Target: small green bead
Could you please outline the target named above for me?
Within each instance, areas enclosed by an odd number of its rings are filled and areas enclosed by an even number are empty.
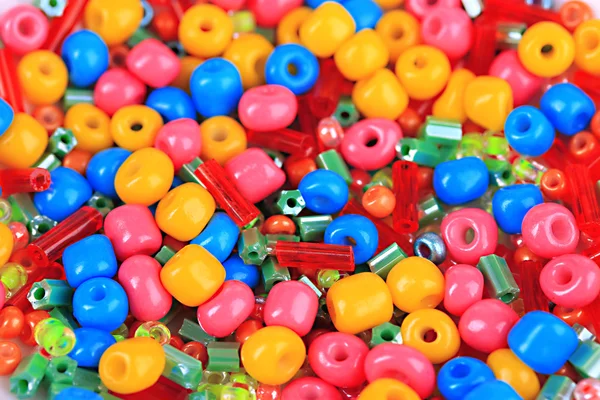
[[[461,158],[473,156],[481,158],[483,156],[485,147],[482,134],[477,133],[470,133],[463,136],[457,150],[456,158]]]
[[[481,257],[477,265],[477,267],[483,275],[491,298],[496,298],[507,304],[509,304],[518,298],[520,291],[508,266],[506,260],[496,255],[492,254],[487,256]]]
[[[189,163],[183,165],[179,171],[177,175],[183,182],[192,183],[197,183],[202,185],[198,177],[194,173],[196,170],[203,162],[200,158],[197,157]]]
[[[209,359],[208,363],[207,370],[221,372],[238,372],[240,368],[239,365],[240,360],[239,357],[239,352],[240,344],[237,342],[212,342],[208,344],[207,349]]]
[[[178,333],[181,337],[190,341],[196,341],[204,344],[204,345],[217,339],[208,334],[200,327],[198,323],[192,321],[186,318],[184,319],[181,327]]]
[[[11,205],[12,213],[11,220],[23,223],[26,225],[32,220],[34,216],[40,215],[38,211],[35,207],[31,198],[28,194],[22,193],[18,193],[20,194],[15,194],[8,197],[8,200]]]
[[[440,201],[433,195],[428,195],[419,202],[417,206],[418,210],[419,225],[421,228],[426,226],[430,224],[434,221],[442,218],[446,215]]]
[[[164,266],[176,253],[173,249],[168,246],[164,245],[154,257],[156,261],[157,261],[162,265]]]
[[[333,115],[337,121],[339,121],[340,125],[345,128],[351,126],[355,123],[360,119],[360,114],[356,106],[352,101],[351,97],[347,96],[341,96],[335,111]]]
[[[506,157],[509,153],[510,148],[507,139],[503,136],[498,135],[496,132],[490,131],[486,131],[483,136],[484,146],[484,153],[489,156],[502,157]]]
[[[581,376],[585,378],[591,378],[600,379],[600,344],[592,341],[587,341],[580,344],[576,350],[569,359],[569,361]]]
[[[82,368],[78,367],[75,372],[73,379],[73,386],[84,387],[97,393],[104,392],[108,390],[102,382],[100,377],[98,373],[92,370]]]
[[[90,89],[86,89],[72,88],[71,87],[66,89],[65,94],[63,98],[63,104],[65,111],[66,111],[76,104],[84,103],[94,105],[94,91]]]
[[[207,387],[203,387],[201,391],[189,393],[187,399],[188,400],[219,400],[220,398],[220,392],[217,394],[213,392],[209,389]],[[216,385],[211,385],[207,384],[203,386],[214,386]]]
[[[273,255],[277,241],[300,242],[300,237],[295,235],[277,234],[267,234],[265,236],[267,240],[267,250],[269,255]]]
[[[51,317],[60,320],[62,324],[74,331],[74,330],[78,328],[79,326],[75,320],[69,308],[65,307],[56,307],[49,312]]]
[[[28,278],[27,271],[19,263],[9,262],[0,267],[0,282],[3,284],[8,295],[11,296],[27,283]]]
[[[33,283],[27,297],[34,310],[49,310],[58,306],[71,306],[74,289],[69,286],[65,280],[45,279],[41,281]]]
[[[548,168],[536,162],[531,161],[526,159],[522,157],[517,157],[512,164],[512,169],[513,175],[521,181],[526,182],[534,183],[538,185],[541,181],[542,176],[548,169]]]
[[[440,150],[434,144],[415,138],[402,138],[396,146],[397,157],[402,160],[407,161],[411,161],[421,166],[434,167],[445,160],[440,155]]]
[[[50,18],[62,16],[67,4],[67,0],[35,0],[33,4],[35,6],[45,13],[45,15]]]
[[[242,231],[238,242],[238,252],[245,264],[261,265],[267,256],[268,255],[267,248],[267,240],[265,236],[261,234],[257,228],[250,228]]]
[[[570,378],[560,375],[551,375],[544,384],[535,400],[570,400],[575,389],[576,385]]]
[[[385,343],[391,343],[402,344],[402,338],[399,326],[387,322],[372,328],[371,342],[370,340],[369,347],[372,348],[377,345]]]
[[[303,283],[313,290],[319,299],[323,294],[321,291],[307,276],[303,275],[298,279],[298,281]]]
[[[499,187],[504,187],[515,183],[516,179],[512,172],[512,165],[508,161],[497,159],[488,158],[484,158],[484,162],[487,166],[490,177],[491,183]]]
[[[339,281],[343,277],[338,270],[319,270],[317,274],[317,281],[318,287],[324,290],[331,288],[335,282]]]
[[[221,393],[221,400],[251,400],[252,398],[250,393],[247,389],[239,387],[226,386]]]
[[[98,192],[95,192],[86,204],[91,207],[97,210],[105,217],[109,212],[115,208],[113,200],[105,196]]]
[[[233,23],[234,27],[234,33],[240,33],[252,32],[256,29],[256,24],[254,16],[252,12],[247,10],[234,11],[230,17]]]
[[[78,142],[73,133],[72,130],[60,127],[56,129],[49,139],[48,146],[48,151],[49,151],[59,158],[62,159],[74,149]]]
[[[198,393],[197,391],[198,396],[191,397],[191,393],[189,399],[192,400],[221,400],[221,394],[225,386],[223,384],[209,383],[202,383],[198,388]],[[205,371],[205,375],[204,379],[206,379],[207,372],[212,378],[213,374],[218,374],[217,372],[213,373],[210,371]]]
[[[138,28],[130,37],[127,42],[127,45],[131,48],[143,41],[143,40],[151,38],[157,39],[156,35],[155,35],[149,31],[142,27],[138,27]]]
[[[202,380],[203,373],[201,361],[167,344],[163,346],[166,358],[166,363],[162,375],[166,378],[174,382],[187,389],[196,389]]]
[[[202,383],[199,386],[199,390],[205,384],[209,384],[217,386],[220,386],[230,382],[230,373],[221,371],[213,371],[206,369],[203,373]]]
[[[77,362],[71,358],[67,356],[62,356],[60,357],[52,358],[46,370],[45,375],[45,379],[52,383],[68,384],[72,384],[75,372],[77,368]]]
[[[375,172],[372,177],[370,182],[362,189],[365,193],[370,187],[379,185],[384,186],[390,189],[393,189],[392,170],[390,167],[385,167]]]
[[[57,222],[44,215],[36,215],[31,219],[27,225],[28,230],[32,241],[38,238],[47,232],[58,224]]]
[[[32,167],[33,168],[42,168],[47,170],[52,171],[62,165],[61,161],[53,154],[49,152],[44,153]]]
[[[328,170],[336,173],[342,177],[347,184],[351,184],[353,180],[348,167],[341,155],[335,149],[331,149],[321,153],[316,156],[315,161],[317,165],[320,169]]]
[[[168,327],[160,322],[154,321],[146,321],[137,328],[134,333],[134,337],[148,337],[153,339],[162,345],[169,343],[171,339],[171,333]]]
[[[460,144],[463,135],[462,130],[462,125],[459,121],[448,119],[431,116],[428,116],[424,124],[421,126],[419,134],[420,138],[434,145],[449,147],[456,147]]]
[[[22,359],[21,361],[9,379],[10,391],[20,399],[31,397],[35,395],[44,377],[49,361],[37,352]]]
[[[305,216],[292,218],[298,228],[298,232],[302,241],[309,242],[320,242],[323,240],[325,231],[327,227],[333,220],[331,215],[317,215],[313,216]]]
[[[393,267],[403,259],[407,258],[406,253],[399,247],[397,243],[393,243],[369,260],[367,262],[371,272],[376,274],[385,280]]]
[[[269,292],[274,285],[279,282],[287,281],[291,280],[290,271],[285,267],[281,267],[277,261],[275,257],[267,257],[261,268],[262,275],[265,292]]]
[[[278,212],[284,215],[289,215],[296,216],[305,209],[305,202],[300,191],[296,189],[297,190],[283,190],[279,192],[275,206]]]

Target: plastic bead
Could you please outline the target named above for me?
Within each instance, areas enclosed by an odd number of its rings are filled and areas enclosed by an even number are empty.
[[[588,378],[581,381],[576,386],[573,391],[574,399],[579,400],[587,400],[594,397],[591,396],[597,396],[600,390],[600,386],[597,379]]]
[[[140,254],[150,255],[156,253],[159,249],[162,242],[162,237],[154,218],[149,209],[141,205],[125,205],[116,208],[109,213],[105,219],[104,228],[106,236],[110,239],[114,247],[118,260],[123,261],[133,255]]]
[[[34,336],[35,327],[42,321],[50,318],[48,312],[40,310],[30,312],[25,316],[24,323],[22,330],[20,331],[19,338],[23,344],[30,346],[35,346],[36,342]]]
[[[315,56],[302,45],[290,43],[292,44],[284,44],[276,47],[267,60],[265,67],[265,75],[266,83],[270,85],[280,85],[285,87],[292,91],[295,95],[301,95],[305,93],[313,87],[319,75],[319,65]],[[289,68],[293,68],[291,73]]]
[[[23,93],[30,103],[37,105],[45,105],[54,103],[62,97],[67,87],[68,79],[68,74],[67,69],[62,59],[50,51],[39,50],[34,52],[29,53],[22,58],[17,67],[17,72]]]
[[[42,155],[48,143],[48,136],[42,125],[29,115],[23,113],[19,113],[14,116],[13,121],[3,135],[0,136],[0,162],[7,167],[12,168],[24,168],[31,167]]]
[[[332,171],[318,170],[309,173],[302,178],[298,187],[308,209],[319,214],[331,214],[340,211],[346,203],[348,198],[348,188],[342,177]]]
[[[467,157],[456,160],[447,161],[440,164],[435,168],[433,178],[433,186],[437,197],[443,202],[450,205],[454,205],[463,204],[481,197],[485,192],[489,184],[489,176],[487,168],[481,159],[474,157]]]
[[[422,21],[421,30],[421,35],[424,43],[438,48],[444,52],[450,60],[456,60],[464,57],[472,46],[473,36],[473,31],[471,19],[463,9],[459,8],[449,8],[437,7],[425,15]]]
[[[513,325],[518,321],[518,314],[501,301],[494,299],[485,299],[472,304],[462,315],[458,327],[462,340],[474,349],[486,353],[490,353],[501,348],[506,347],[506,339],[509,332]]]
[[[345,78],[354,81],[360,80],[366,78],[377,70],[383,68],[387,65],[389,56],[388,51],[383,41],[377,33],[371,29],[364,29],[355,35],[341,46],[336,52],[334,56],[337,68]]]
[[[81,207],[92,195],[92,190],[86,179],[73,170],[64,167],[60,167],[51,172],[51,184],[49,190],[34,194],[34,203],[36,207],[41,213],[58,222],[62,221]]]
[[[0,26],[0,35],[5,45],[17,54],[20,55],[40,49],[46,40],[48,33],[48,21],[40,10],[28,4],[22,4],[14,7],[4,13],[2,26]]]
[[[538,109],[531,106],[521,106],[510,113],[507,117],[504,128],[506,137],[511,147],[521,154],[528,156],[540,156],[550,149],[554,141],[554,128],[548,119]]]
[[[313,395],[318,396],[315,398],[320,398],[334,400],[342,400],[341,395],[334,386],[318,378],[312,377],[304,377],[294,380],[284,388],[282,394],[286,399],[295,400],[303,400]]]
[[[446,85],[451,72],[450,63],[447,56],[441,51],[434,47],[425,45],[418,45],[405,50],[398,59],[395,68],[396,74],[411,99],[422,100],[427,100],[432,98],[439,94]]]
[[[202,141],[202,146],[201,157],[205,160],[213,159],[223,166],[228,161],[246,150],[247,144],[246,134],[243,128],[238,122],[231,118],[226,116],[217,116],[205,120],[200,126]]]
[[[402,137],[402,132],[398,125],[394,122],[383,119],[371,118],[359,122],[355,124],[345,133],[341,147],[341,151],[346,161],[351,165],[357,168],[368,170],[374,170],[381,169],[392,161],[395,156],[395,145]],[[374,145],[370,146],[373,141]]]
[[[242,282],[254,289],[258,285],[260,276],[257,267],[253,265],[246,265],[238,255],[233,254],[223,263],[226,273],[225,280],[237,280]]]
[[[523,219],[522,226],[523,242],[534,254],[546,258],[550,258],[570,253],[573,253],[579,241],[579,231],[572,213],[563,206],[553,203],[545,203],[535,206],[529,210]]]
[[[0,357],[0,376],[4,376],[9,375],[17,368],[21,360],[21,351],[17,344],[13,342],[5,341],[0,341],[0,348],[2,351],[2,357]]]
[[[23,312],[19,308],[12,306],[8,306],[3,308],[0,312],[0,339],[11,339],[17,337],[21,332],[24,326],[24,320],[25,318]]]
[[[495,131],[501,130],[504,126],[505,120],[513,108],[513,94],[511,86],[504,80],[493,76],[479,76],[470,82],[466,87],[464,95],[464,103],[466,115],[470,120],[487,129]]]
[[[598,40],[600,33],[600,25],[596,19],[590,19],[592,20],[582,22],[575,30],[573,37],[575,44],[575,57],[574,62],[579,68],[594,75],[600,74],[600,54],[598,51],[597,46],[590,46],[590,44],[594,44],[594,40]]]
[[[442,301],[444,292],[444,277],[436,266],[429,260],[419,257],[409,257],[402,260],[392,268],[387,277],[386,282],[393,299],[394,305],[403,311],[410,313],[425,308],[434,308]]]
[[[63,263],[65,270],[67,281],[71,287],[76,288],[89,279],[99,277],[113,278],[117,272],[117,262],[113,247],[109,239],[103,235],[92,235],[71,245],[64,250],[63,257]]]
[[[13,373],[9,381],[10,383],[10,391],[18,396],[23,398],[32,397],[37,391],[44,377],[44,374],[48,364],[48,360],[38,353],[33,354],[25,357]]]
[[[472,390],[476,387],[486,382],[494,380],[494,375],[492,370],[484,363],[477,359],[469,357],[457,357],[445,363],[440,370],[437,377],[438,380],[437,385],[442,395],[449,400],[462,400]]]
[[[398,118],[407,107],[410,94],[403,86],[398,78],[389,69],[379,69],[372,75],[356,83],[352,92],[352,101],[363,115],[368,118],[384,118],[394,120]]]
[[[98,366],[102,354],[111,346],[116,342],[113,336],[108,332],[102,330],[91,328],[79,328],[74,331],[76,340],[75,345],[69,354],[69,357],[76,361],[78,366],[94,368]]]
[[[543,79],[531,73],[524,68],[519,59],[517,51],[513,50],[508,50],[499,54],[494,60],[490,66],[489,71],[489,75],[504,79],[511,87],[513,95],[514,106],[520,106],[527,103],[540,89],[543,83]]]
[[[223,53],[230,42],[233,34],[233,24],[225,12],[220,8],[216,6],[208,4],[199,4],[188,9],[185,13],[179,24],[178,38],[187,53],[199,57],[214,57]]]
[[[531,73],[541,77],[553,77],[561,75],[570,67],[574,60],[575,54],[575,46],[574,41],[569,32],[561,26],[553,22],[543,21],[535,24],[527,29],[518,45],[518,52],[519,58],[525,68]]]
[[[499,380],[491,380],[481,384],[476,387],[464,397],[464,400],[474,400],[484,398],[491,400],[520,400],[522,398],[511,386],[504,382]]]
[[[508,349],[499,349],[488,355],[487,363],[494,373],[497,379],[501,380],[507,383],[521,396],[525,399],[535,399],[540,390],[540,384],[537,376],[534,371],[525,365],[522,361],[518,359],[512,351]]]
[[[546,91],[540,100],[540,109],[552,124],[559,132],[570,136],[583,130],[587,127],[596,111],[596,108],[591,98],[584,92],[575,85],[568,83],[554,85]]]
[[[528,211],[535,206],[543,203],[542,193],[537,186],[530,184],[524,184],[520,185],[512,185],[500,189],[495,193],[492,201],[492,205],[494,217],[500,228],[505,232],[509,234],[517,234],[521,233],[521,229],[524,218]]]
[[[100,109],[90,104],[83,103],[79,103],[70,108],[65,115],[65,128],[72,130],[78,144],[77,149],[88,151],[92,153],[96,153],[104,149],[110,148],[113,144],[113,140],[110,130],[110,117]]]
[[[202,246],[221,262],[224,262],[230,255],[237,242],[239,233],[239,229],[232,219],[224,213],[220,212],[214,214],[206,226],[199,235],[192,239],[190,243]]]
[[[276,43],[283,44],[293,43],[300,44],[299,29],[301,25],[308,17],[312,13],[312,9],[305,7],[298,7],[286,13],[280,20],[276,30]]]
[[[264,321],[267,326],[283,326],[292,330],[300,336],[304,336],[310,332],[316,318],[319,305],[318,298],[312,290],[306,285],[300,282],[292,281],[283,282],[273,287],[269,293],[263,310],[264,316]]]
[[[359,215],[345,215],[335,219],[326,229],[324,240],[326,244],[350,245],[349,237],[354,240],[353,249],[355,264],[361,264],[367,261],[374,255],[378,245],[378,233],[374,224],[368,219]]]
[[[460,316],[472,305],[482,299],[484,284],[484,278],[480,271],[472,266],[464,264],[458,264],[449,268],[444,275],[445,284],[444,303],[444,308],[453,315]]]
[[[118,146],[130,151],[133,151],[152,146],[159,131],[163,126],[161,117],[159,113],[149,107],[137,105],[132,105],[123,107],[116,112],[111,119],[110,128],[112,136]]]
[[[112,68],[105,72],[98,80],[94,88],[94,92],[93,101],[96,106],[109,115],[113,115],[122,107],[129,105],[141,104],[146,95],[146,86],[128,71],[122,68]]]
[[[464,105],[464,95],[466,87],[476,76],[470,71],[466,69],[456,69],[450,76],[446,88],[439,98],[434,102],[432,110],[433,115],[437,117],[457,120],[461,122],[465,122],[467,118]]]
[[[165,368],[162,375],[174,382],[187,389],[197,389],[202,378],[202,363],[194,358],[178,350],[170,345],[166,345],[162,348],[165,350],[166,361]]]
[[[118,328],[125,320],[127,316],[129,305],[126,293],[120,285],[111,279],[99,277],[90,279],[81,284],[76,290],[73,297],[73,315],[83,327],[88,327],[108,331],[112,331]],[[97,315],[103,315],[102,319],[98,319]]]
[[[148,97],[145,104],[156,111],[167,121],[173,121],[179,119],[195,119],[196,113],[192,99],[185,91],[179,88],[169,86],[154,90]]]
[[[292,123],[297,113],[297,101],[294,95],[290,90],[283,86],[277,85],[264,85],[247,90],[241,97],[238,107],[238,112],[240,120],[245,127],[252,130],[261,131],[272,131],[284,128]]]
[[[92,0],[86,5],[84,16],[84,21],[87,28],[99,34],[108,46],[114,46],[125,42],[133,34],[140,24],[143,18],[144,11],[140,1],[130,0],[121,1],[113,0],[108,1]]]
[[[88,87],[95,83],[108,68],[109,64],[109,55],[107,46],[100,36],[93,32],[88,30],[80,30],[68,36],[63,44],[61,52],[61,56],[64,60],[69,73],[69,80],[73,85],[83,88]]]
[[[126,59],[126,63],[128,70],[144,83],[153,88],[159,88],[167,85],[173,81],[178,74],[181,68],[179,59],[168,47],[158,40],[154,39],[147,39],[134,46],[128,54]]]
[[[376,185],[368,189],[363,195],[362,202],[363,207],[373,216],[377,218],[384,218],[390,215],[394,209],[396,204],[396,200],[392,191],[384,186]]]
[[[260,35],[255,33],[248,33],[240,36],[231,42],[223,55],[224,58],[232,62],[237,68],[241,76],[243,87],[246,90],[257,86],[264,85],[265,81],[264,70],[264,66],[270,53],[273,51],[273,46],[267,39]]]
[[[316,56],[322,58],[332,57],[341,45],[354,34],[357,25],[352,16],[342,5],[334,2],[325,2],[314,10],[301,24],[299,30],[299,36],[301,44],[307,48]]]
[[[545,265],[540,275],[540,284],[543,291],[550,301],[560,306],[570,308],[581,308],[586,306],[594,301],[600,292],[600,271],[597,265],[588,258],[578,254],[567,254],[556,257]]]
[[[414,16],[403,10],[392,10],[385,13],[379,20],[374,30],[378,33],[388,49],[391,63],[395,63],[399,57],[406,49],[419,43],[420,41],[420,26],[418,21]],[[397,27],[402,27],[402,36],[397,34]]]
[[[122,164],[131,154],[129,151],[118,148],[110,148],[99,152],[91,158],[85,171],[85,175],[92,189],[105,195],[112,199],[118,198],[114,184],[114,180],[118,170]]]
[[[410,313],[404,320],[401,326],[401,331],[404,344],[418,350],[422,353],[434,364],[442,363],[450,359],[458,352],[460,345],[460,338],[458,330],[456,326],[449,316],[438,310],[434,309],[422,309]],[[428,343],[423,336],[430,331],[434,331],[436,340]]]

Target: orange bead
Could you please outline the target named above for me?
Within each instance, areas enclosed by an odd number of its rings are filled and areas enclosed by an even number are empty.
[[[36,345],[33,333],[36,325],[41,321],[50,318],[50,314],[46,311],[41,310],[37,310],[29,313],[25,315],[24,324],[19,336],[21,342],[27,345],[32,346]]]
[[[236,341],[243,345],[247,341],[250,336],[262,328],[263,326],[262,322],[258,320],[253,319],[249,319],[241,324],[237,329],[235,334],[236,338]]]
[[[544,195],[551,200],[562,200],[567,196],[568,192],[566,182],[566,178],[564,174],[561,170],[555,169],[550,169],[542,175],[540,183],[540,187]]]
[[[559,12],[562,24],[566,28],[571,31],[573,31],[582,23],[593,18],[593,14],[589,6],[585,2],[577,0],[571,0],[566,2],[560,7]]]
[[[567,308],[560,306],[556,306],[552,312],[556,316],[562,320],[569,325],[572,326],[577,323],[585,327],[590,322],[590,317],[584,310],[580,309],[575,309]]]
[[[58,107],[54,105],[45,105],[36,107],[32,113],[32,116],[45,128],[49,135],[53,133],[56,129],[62,126],[64,121],[64,112]]]
[[[205,366],[208,361],[208,355],[206,347],[201,343],[196,341],[192,341],[187,343],[182,347],[181,351],[190,356],[202,362],[202,365]]]
[[[0,341],[0,376],[4,376],[12,374],[21,361],[22,355],[21,351],[19,347],[16,343],[7,341]]]
[[[394,195],[391,190],[384,186],[376,185],[368,189],[364,194],[362,200],[362,204],[366,211],[377,218],[383,218],[391,214],[396,204],[396,200]]]
[[[591,133],[587,131],[582,131],[571,137],[569,144],[569,151],[571,155],[577,162],[584,163],[591,162],[600,150],[600,144],[595,136]]]
[[[420,43],[421,39],[420,29],[420,25],[417,19],[409,13],[403,10],[393,10],[384,14],[379,20],[375,28],[376,32],[380,34],[389,51],[391,64],[395,63],[402,53],[409,48]]]
[[[177,40],[179,22],[176,15],[170,8],[166,8],[155,13],[153,20],[152,18],[151,26],[161,39],[163,41],[172,41]]]
[[[63,160],[63,167],[69,168],[74,170],[84,176],[86,171],[87,166],[93,154],[84,150],[79,149],[75,149],[68,153]]]
[[[189,93],[190,79],[191,75],[197,66],[198,67],[203,61],[203,59],[191,56],[185,56],[180,59],[181,68],[179,73],[171,84],[171,85],[179,88]]]
[[[403,135],[405,137],[416,137],[419,129],[422,123],[422,119],[418,112],[413,109],[412,107],[408,107],[400,116],[398,119],[398,123],[402,129]]]
[[[8,306],[0,311],[0,339],[11,339],[19,336],[24,325],[24,320],[25,318],[23,313],[18,307],[12,306]]]
[[[266,220],[263,225],[261,231],[264,234],[283,234],[292,235],[296,232],[296,227],[292,219],[284,215],[273,215]]]
[[[419,167],[418,170],[417,181],[418,187],[420,191],[428,191],[432,190],[433,186],[433,169],[426,167]]]
[[[286,159],[284,163],[284,169],[287,175],[288,181],[293,188],[297,188],[299,183],[304,176],[310,172],[314,171],[318,168],[315,162],[312,158],[304,158],[291,156]]]

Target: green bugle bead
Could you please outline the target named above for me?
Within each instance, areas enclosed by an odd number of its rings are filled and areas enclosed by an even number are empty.
[[[430,224],[435,220],[443,218],[445,215],[443,208],[440,201],[433,195],[428,195],[419,202],[417,206],[418,210],[418,218],[420,227],[424,227]]]
[[[69,286],[65,280],[45,279],[33,284],[27,296],[28,299],[35,311],[36,310],[49,310],[58,306],[71,306],[74,289]]]
[[[283,190],[278,193],[276,202],[275,207],[280,214],[287,215],[296,216],[304,210],[305,206],[305,201],[300,191],[296,189],[297,190]]]
[[[196,323],[186,318],[184,319],[181,327],[178,333],[181,337],[190,341],[196,341],[201,343],[205,345],[216,340],[216,338],[212,336],[207,333]]]
[[[31,168],[42,168],[51,171],[61,166],[62,164],[59,158],[50,152],[45,152]]]
[[[335,111],[333,115],[340,124],[344,128],[352,126],[355,123],[360,119],[360,114],[356,106],[352,101],[351,97],[347,96],[341,96]]]
[[[291,276],[289,271],[287,267],[280,266],[276,258],[276,257],[269,256],[262,265],[261,269],[263,281],[263,285],[266,292],[269,292],[274,285],[279,282],[287,281],[291,280]]]
[[[371,340],[368,347],[372,348],[380,344],[387,343],[391,343],[402,344],[402,338],[401,334],[400,327],[389,322],[387,322],[372,328],[371,333]]]
[[[342,177],[347,184],[351,184],[353,180],[348,167],[341,155],[335,149],[331,149],[321,153],[317,155],[315,161],[317,165],[320,169],[328,170],[336,173]]]
[[[176,253],[171,247],[164,245],[154,257],[154,259],[164,266]]]
[[[201,382],[203,374],[202,363],[198,360],[166,343],[163,347],[166,358],[166,363],[162,375],[166,378],[174,382],[187,389],[196,389]]]
[[[451,147],[456,147],[460,144],[463,135],[462,130],[462,125],[459,121],[431,116],[427,116],[425,122],[421,126],[419,133],[419,137],[427,142],[431,143],[438,146]]]
[[[240,344],[237,342],[212,342],[208,344],[207,349],[209,360],[207,370],[221,372],[238,372],[240,368],[239,365],[240,360],[239,357],[239,352]]]
[[[261,265],[267,256],[268,255],[267,246],[267,238],[256,228],[242,230],[238,243],[238,252],[245,264]]]
[[[85,89],[73,88],[71,87],[66,89],[65,94],[63,98],[63,105],[66,112],[69,109],[73,106],[80,103],[84,103],[94,105],[94,94],[93,90],[89,89]]]
[[[71,385],[73,381],[74,375],[77,368],[77,362],[71,358],[67,356],[62,356],[60,357],[56,357],[51,359],[45,373],[45,379],[47,380],[52,384],[54,383]]]
[[[56,156],[61,159],[62,159],[74,149],[78,142],[72,131],[72,130],[60,127],[59,126],[49,138],[48,146],[48,150]]]
[[[281,241],[300,242],[300,237],[295,235],[279,234],[266,234],[265,236],[267,240],[267,250],[269,255],[273,254],[275,246],[277,241]]]
[[[32,241],[38,238],[50,230],[58,224],[57,222],[44,215],[36,215],[28,222],[27,227],[30,234],[30,238]]]
[[[402,138],[396,146],[397,159],[398,158],[405,161],[410,161],[414,162],[420,166],[434,167],[445,160],[440,155],[440,151],[436,145],[416,138]]]
[[[535,400],[570,400],[576,386],[574,382],[568,377],[560,375],[551,375],[544,384]]]
[[[49,361],[39,353],[34,353],[22,359],[21,361],[9,379],[10,389],[11,393],[15,394],[19,398],[27,398],[35,395],[44,377]]]
[[[105,196],[98,192],[95,192],[92,196],[87,202],[86,204],[91,207],[97,210],[104,216],[105,216],[111,211],[115,208],[113,200]]]
[[[367,262],[371,272],[376,274],[385,280],[392,268],[402,260],[407,258],[407,254],[399,247],[397,243],[393,243],[369,260]]]
[[[323,294],[319,288],[307,277],[307,276],[303,275],[298,279],[298,281],[303,283],[309,287],[316,294],[319,299]]]
[[[98,373],[92,370],[87,369],[78,367],[75,372],[73,378],[73,386],[80,387],[84,387],[97,393],[105,392],[108,390],[102,382]]]
[[[298,233],[302,241],[307,242],[319,242],[323,240],[325,231],[327,227],[333,220],[332,215],[317,215],[313,216],[305,216],[292,218],[298,228]]]
[[[569,359],[569,363],[573,366],[580,375],[585,378],[591,378],[600,379],[600,344],[592,341],[587,341],[580,344],[576,350]]]
[[[60,320],[62,324],[74,331],[76,329],[80,326],[78,324],[75,320],[73,316],[71,311],[66,307],[56,307],[49,312],[51,317]]]
[[[508,266],[505,259],[493,254],[487,256],[481,257],[477,265],[477,267],[483,275],[491,298],[496,298],[507,304],[509,304],[518,298],[520,291]]]
[[[184,182],[190,182],[199,184],[203,186],[198,177],[193,173],[203,162],[199,157],[195,157],[190,163],[185,164],[181,167],[177,176]]]
[[[17,193],[19,194],[14,194],[8,197],[8,200],[11,205],[12,209],[12,221],[16,221],[24,223],[26,225],[36,216],[40,215],[40,214],[34,205],[30,195],[24,193]]]

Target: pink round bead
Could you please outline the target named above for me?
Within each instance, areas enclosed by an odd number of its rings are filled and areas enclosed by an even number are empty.
[[[516,50],[508,50],[501,53],[495,58],[490,67],[489,75],[503,79],[511,86],[513,95],[514,107],[527,104],[532,97],[541,89],[543,82],[543,78],[537,76],[532,74],[524,68],[520,61]]]
[[[479,261],[480,257],[494,253],[496,247],[498,236],[498,228],[493,216],[481,209],[470,208],[467,208],[452,212],[443,219],[441,226],[441,234],[446,244],[447,248],[453,259],[459,263],[475,265]],[[470,230],[473,232],[473,239],[468,241],[468,234]]]
[[[592,378],[587,378],[578,382],[574,390],[573,395],[573,400],[595,400],[600,399],[600,380]]]
[[[272,288],[268,295],[263,311],[265,324],[269,326],[273,325],[286,327],[296,332],[299,336],[303,336],[309,333],[315,321],[317,315],[319,304],[319,299],[313,290],[308,286],[298,281],[287,281],[279,283]]]
[[[549,259],[563,254],[574,253],[578,243],[580,234],[573,214],[564,206],[554,203],[544,203],[535,206],[528,211],[523,220],[522,225],[522,236],[524,244],[535,254],[541,257]]]
[[[246,0],[210,0],[210,2],[225,10],[226,11],[235,11],[239,10],[245,6]]]
[[[366,170],[374,170],[381,169],[394,160],[396,155],[395,146],[402,137],[402,131],[399,125],[395,121],[379,118],[372,118],[363,120],[355,124],[347,130],[341,144],[341,152],[347,163],[356,168]]]
[[[140,254],[147,255],[151,255],[155,253],[159,250],[162,243],[162,235],[148,207],[134,204],[128,204],[116,208],[109,212],[104,221],[104,227],[105,233],[113,245],[118,260],[122,261],[134,255]]]
[[[493,299],[483,299],[470,306],[463,314],[460,319],[458,326],[459,332],[462,340],[474,349],[486,353],[490,353],[498,349],[507,347],[507,337],[510,330],[515,323],[519,320],[519,316],[514,310],[499,300]]]
[[[282,393],[282,399],[289,400],[342,400],[342,397],[336,387],[316,377],[303,377],[292,381],[285,387]]]
[[[225,281],[217,293],[205,303],[199,306],[197,310],[197,318],[200,325],[204,330],[208,334],[219,338],[226,337],[236,330],[250,315],[253,312],[255,304],[253,291],[249,286],[242,282],[234,280]]]
[[[581,308],[587,306],[595,300],[600,292],[600,268],[591,260],[587,257],[577,254],[565,254],[557,257],[548,262],[542,270],[539,278],[541,289],[550,301],[560,306],[568,308]]]
[[[253,13],[256,22],[258,26],[268,28],[275,27],[283,17],[286,14],[290,11],[303,5],[303,0],[248,0],[247,7]]]
[[[439,0],[435,1],[429,0],[405,0],[405,6],[406,10],[414,16],[419,19],[421,19],[425,16],[433,11],[438,8],[446,9],[451,8],[461,8],[461,0]]]
[[[293,122],[296,116],[298,107],[296,97],[290,90],[283,86],[277,85],[264,85],[247,90],[242,96],[239,102],[238,109],[239,118],[243,125],[248,129],[259,131],[274,131],[285,128]]]
[[[128,105],[142,104],[146,94],[146,85],[124,68],[114,68],[105,72],[98,80],[94,89],[94,104],[111,116],[119,109]]]
[[[161,127],[155,138],[154,147],[167,154],[172,161],[176,172],[185,164],[190,162],[201,154],[201,138],[199,126],[195,120],[187,118],[181,118],[167,123]]]
[[[161,264],[153,258],[147,255],[135,255],[125,260],[121,265],[118,272],[118,280],[125,290],[128,297],[130,310],[131,314],[138,320],[143,321],[156,321],[164,317],[169,311],[172,305],[172,297],[164,288],[160,279]]]
[[[472,20],[462,8],[443,8],[437,7],[424,16],[421,26],[421,35],[424,43],[436,47],[442,51],[452,60],[457,60],[465,56],[471,48],[473,39],[473,31]]]
[[[399,344],[385,343],[376,346],[369,352],[365,360],[365,369],[367,380],[372,382],[378,379],[387,378],[395,379],[400,381],[411,387],[422,399],[427,398],[432,394],[435,387],[435,371],[431,362],[419,351],[410,347]]]
[[[144,40],[132,48],[129,52],[126,58],[126,65],[130,72],[147,85],[154,88],[166,86],[174,80],[180,72],[181,66],[180,60],[175,53],[164,44],[158,40],[152,38]]]
[[[227,174],[237,187],[238,191],[252,203],[260,202],[283,186],[286,179],[286,175],[262,149],[256,148],[249,148],[242,153],[231,159],[225,164],[224,168]]]
[[[39,9],[29,4],[21,4],[9,10],[1,16],[0,25],[0,37],[5,45],[17,55],[23,55],[27,53],[41,48],[47,38],[49,27],[48,19]]]
[[[449,268],[444,275],[445,281],[444,308],[450,313],[456,316],[460,316],[473,304],[482,299],[484,286],[484,278],[481,272],[476,268],[470,265],[462,264],[457,264]]]

